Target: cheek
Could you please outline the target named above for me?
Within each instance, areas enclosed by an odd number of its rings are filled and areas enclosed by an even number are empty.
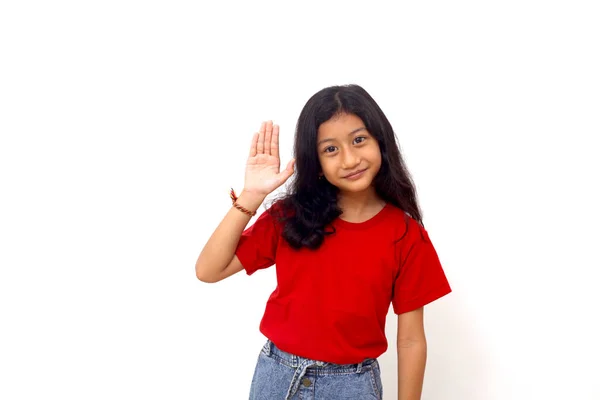
[[[318,159],[322,170],[326,170],[328,163],[326,157],[319,155]]]
[[[373,150],[373,159],[379,162],[380,164],[381,160],[381,154],[379,146],[375,146]]]
[[[375,156],[378,163],[381,164],[381,155],[379,151],[375,154],[377,155]]]
[[[321,161],[321,167],[324,172],[327,173],[332,170],[332,165],[331,160],[323,159]]]
[[[382,163],[381,154],[378,148],[371,153],[370,159],[373,166],[379,169],[380,168]]]
[[[321,168],[324,174],[328,176],[328,177],[332,177],[336,176],[338,167],[337,166],[334,158],[331,158],[323,157],[320,161]]]

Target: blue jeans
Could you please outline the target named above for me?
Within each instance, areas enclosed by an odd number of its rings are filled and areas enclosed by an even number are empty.
[[[366,400],[370,399],[381,400],[383,391],[379,365],[377,359],[365,359],[362,363],[341,365],[308,359],[285,352],[275,346],[271,341],[267,340],[259,355],[250,390],[250,400]]]

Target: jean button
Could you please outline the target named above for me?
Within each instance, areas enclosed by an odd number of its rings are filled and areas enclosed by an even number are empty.
[[[302,383],[305,387],[309,387],[311,384],[311,383],[310,379],[306,378],[304,378],[302,382]]]

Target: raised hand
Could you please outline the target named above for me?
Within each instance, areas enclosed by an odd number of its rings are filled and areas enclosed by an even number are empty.
[[[273,125],[272,121],[262,122],[259,132],[254,134],[246,167],[245,178],[244,192],[252,193],[266,196],[280,186],[293,174],[295,160],[291,159],[284,170],[280,172],[279,143],[279,125]]]

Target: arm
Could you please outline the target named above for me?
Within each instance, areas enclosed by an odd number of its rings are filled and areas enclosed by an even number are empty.
[[[400,314],[398,316],[397,354],[398,358],[398,400],[420,400],[424,377],[427,353],[427,346],[423,321],[423,307],[416,310]]]
[[[243,207],[253,211],[257,210],[268,194],[283,184],[293,173],[294,159],[290,160],[285,170],[280,172],[279,143],[279,127],[269,121],[262,123],[259,132],[254,134],[246,167],[244,189],[238,198],[237,203]],[[195,268],[197,278],[205,282],[217,282],[242,270],[243,266],[235,254],[236,249],[242,234],[251,217],[232,207],[211,236],[198,257]]]
[[[251,218],[250,216],[232,207],[231,207],[202,250],[197,260],[195,267],[197,278],[203,282],[214,283],[226,278],[242,270],[243,267],[235,255],[235,251],[243,231]],[[242,192],[238,198],[237,203],[249,210],[257,210],[264,199],[264,196]]]

